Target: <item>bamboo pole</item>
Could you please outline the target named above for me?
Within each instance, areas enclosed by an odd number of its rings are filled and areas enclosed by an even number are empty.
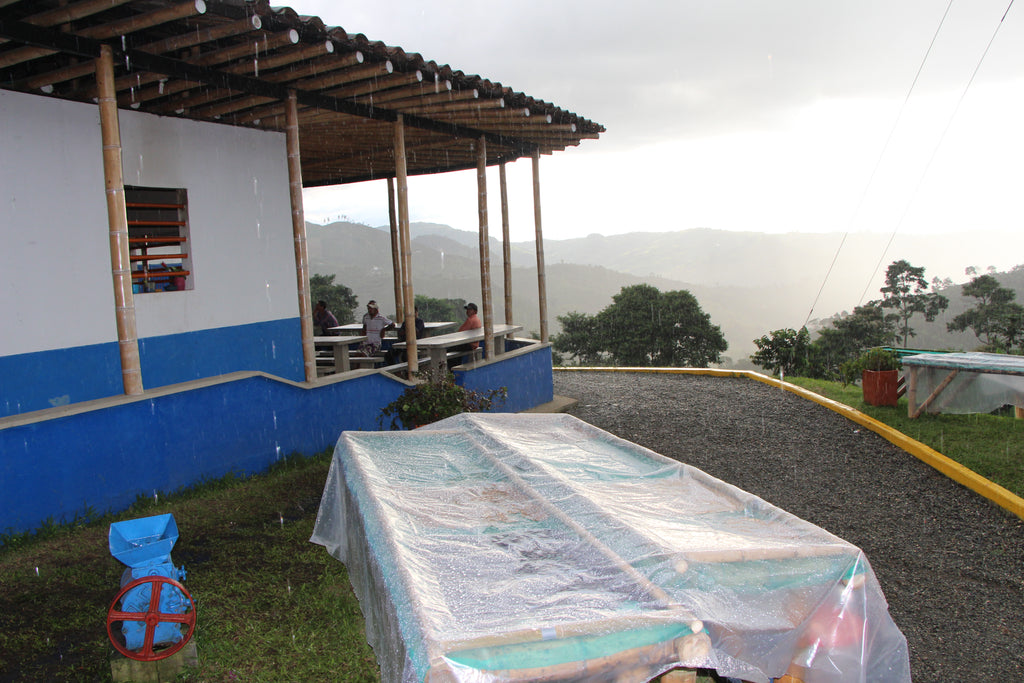
[[[540,335],[542,343],[547,343],[549,339],[548,330],[546,291],[546,280],[543,245],[539,169],[539,160],[540,154],[539,150],[534,150],[532,157],[534,207],[536,250],[538,281],[538,293],[540,324]]]
[[[477,174],[478,196],[479,244],[481,287],[481,312],[483,316],[484,346],[486,357],[492,360],[495,356],[495,345],[493,333],[493,317],[492,312],[490,268],[487,199],[486,178],[486,138],[482,135],[477,142]]]
[[[395,301],[396,320],[405,320],[404,305],[403,271],[402,260],[403,252],[396,211],[395,192],[395,183],[393,177],[388,177],[387,182],[389,217],[393,271],[393,285]]]
[[[144,392],[138,343],[129,251],[129,239],[123,178],[122,153],[114,77],[112,49],[104,44],[95,65],[101,131],[110,254],[116,312],[116,321],[123,388],[127,395],[138,395]]]
[[[513,325],[512,300],[512,273],[510,239],[509,209],[508,204],[507,181],[505,160],[499,163],[499,177],[502,223],[503,247],[504,295],[505,323],[509,325]]]
[[[306,382],[314,382],[317,377],[310,295],[307,249],[302,190],[302,178],[297,107],[297,97],[295,91],[289,91],[286,105],[286,141],[294,246],[303,360]]]
[[[410,380],[418,370],[418,353],[415,329],[414,294],[411,274],[412,268],[411,241],[409,231],[408,193],[404,125],[404,117],[399,113],[394,128],[394,138],[397,193],[398,224],[402,250],[401,266],[402,272],[402,287],[404,302],[404,317],[406,333],[407,369],[407,376]]]

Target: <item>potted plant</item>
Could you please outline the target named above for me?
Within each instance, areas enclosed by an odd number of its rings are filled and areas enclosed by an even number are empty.
[[[855,372],[859,370],[861,376],[863,399],[867,404],[877,406],[896,406],[899,394],[898,390],[900,363],[896,353],[880,348],[876,348],[868,351],[859,357],[850,369]]]
[[[390,429],[411,429],[464,412],[480,412],[488,410],[497,402],[503,402],[507,397],[507,387],[502,387],[481,393],[456,384],[454,375],[450,372],[444,372],[434,376],[427,375],[426,379],[406,389],[403,394],[383,408],[377,423],[383,427],[386,419],[390,418]]]

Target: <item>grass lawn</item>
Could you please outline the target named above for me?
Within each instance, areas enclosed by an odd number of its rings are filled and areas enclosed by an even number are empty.
[[[908,418],[906,398],[901,398],[896,407],[876,407],[864,403],[860,387],[832,382],[787,376],[786,381],[810,390],[856,409],[922,443],[1019,496],[1024,497],[1024,420],[1014,418],[1012,409],[992,415],[923,415],[915,419]]]
[[[124,566],[109,554],[107,537],[110,521],[173,512],[181,535],[170,556],[176,566],[184,565],[188,573],[185,585],[196,602],[199,667],[182,674],[178,681],[243,681],[275,683],[282,681],[378,682],[378,664],[365,638],[363,618],[344,566],[319,546],[309,542],[331,457],[329,452],[312,458],[291,458],[270,472],[249,479],[225,478],[180,495],[141,500],[130,511],[78,526],[53,527],[34,538],[6,538],[0,553],[0,681],[111,681],[110,645],[105,626],[108,607],[117,593]]]

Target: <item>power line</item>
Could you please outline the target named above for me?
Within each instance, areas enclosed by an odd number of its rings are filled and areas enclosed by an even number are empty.
[[[904,100],[885,141],[870,175],[862,191],[847,228],[837,249],[803,325],[806,326],[811,317],[849,234],[850,228],[858,217],[869,190],[879,169],[922,72],[950,10],[954,0],[950,0],[946,8],[907,92]]]
[[[889,249],[897,233],[910,209],[939,150],[965,98],[967,93],[980,69],[982,64],[988,53],[1013,4],[1014,0],[1010,0],[1008,5],[987,44],[963,90],[939,138],[900,218],[896,224],[882,253],[860,297],[859,304],[862,302]]]

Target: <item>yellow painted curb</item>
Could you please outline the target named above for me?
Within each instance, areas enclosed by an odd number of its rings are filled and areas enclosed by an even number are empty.
[[[1024,520],[1024,499],[927,446],[851,407],[803,388],[754,371],[692,368],[601,367],[555,367],[560,371],[591,371],[678,374],[695,374],[719,377],[741,377],[751,379],[784,389],[832,410],[876,433],[950,478]]]

